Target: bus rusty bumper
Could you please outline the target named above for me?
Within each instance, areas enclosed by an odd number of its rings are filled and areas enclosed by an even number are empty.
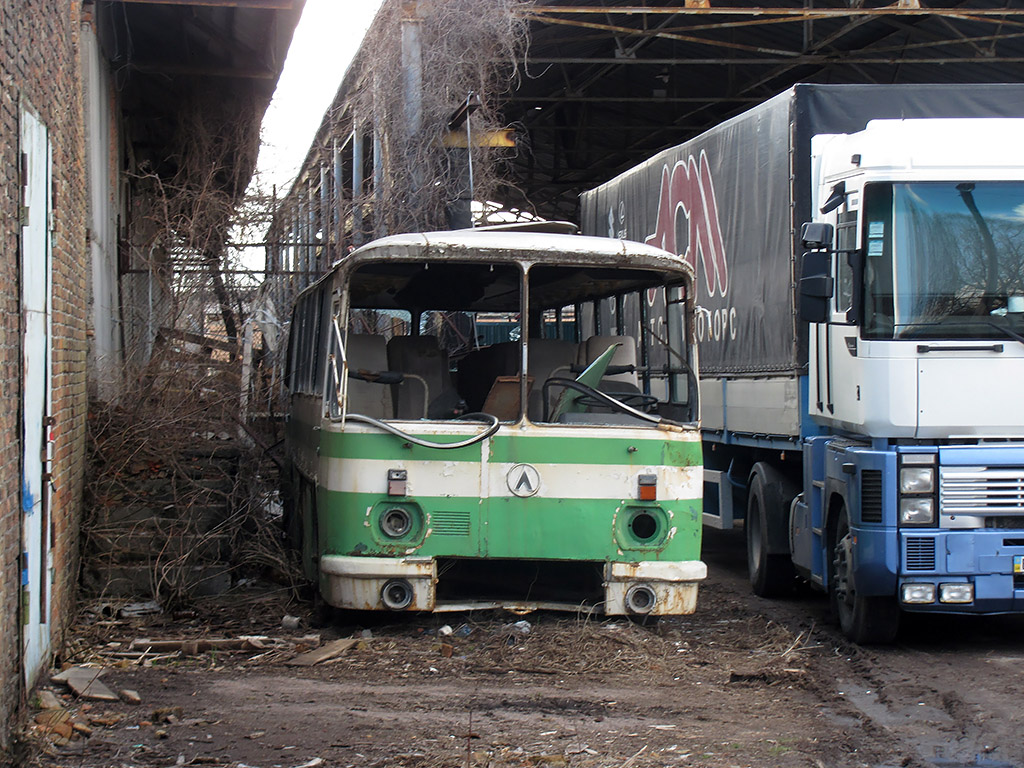
[[[581,610],[581,604],[539,601],[474,599],[440,603],[436,600],[437,564],[435,558],[425,557],[392,558],[325,555],[320,560],[320,589],[327,603],[337,608],[357,610],[450,611],[503,608],[518,613],[540,610]],[[707,568],[702,561],[642,561],[638,562],[610,562],[605,565],[604,582],[604,599],[592,607],[593,612],[608,615],[678,615],[694,613],[699,582],[706,578]]]

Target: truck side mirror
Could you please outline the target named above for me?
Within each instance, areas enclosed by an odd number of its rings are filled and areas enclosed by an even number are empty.
[[[812,251],[804,254],[802,258],[802,266],[799,284],[799,316],[802,321],[812,323],[826,322],[829,317],[829,303],[834,291],[834,280],[830,273],[831,257],[829,251]]]
[[[811,221],[803,224],[801,228],[801,242],[804,248],[815,250],[831,248],[833,240],[834,229],[831,224]]]

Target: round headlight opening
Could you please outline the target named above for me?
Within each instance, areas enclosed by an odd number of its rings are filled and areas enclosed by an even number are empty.
[[[383,533],[390,538],[400,538],[405,536],[411,531],[413,523],[412,516],[406,509],[399,507],[388,508],[381,516],[380,521],[380,527]]]

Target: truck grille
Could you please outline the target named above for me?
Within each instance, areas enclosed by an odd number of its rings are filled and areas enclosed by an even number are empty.
[[[904,561],[906,571],[930,571],[935,570],[935,539],[922,537],[907,537],[905,541]]]
[[[1002,515],[1024,515],[1024,468],[942,467],[940,471],[940,507],[942,515],[973,515],[977,516]]]
[[[862,522],[881,523],[883,518],[882,477],[882,470],[870,470],[864,469],[861,474],[861,516]]]

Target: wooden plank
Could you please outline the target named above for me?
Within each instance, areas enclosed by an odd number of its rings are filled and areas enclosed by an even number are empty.
[[[80,698],[102,701],[120,701],[119,697],[98,679],[104,670],[97,668],[81,666],[73,666],[51,678],[52,682],[64,683]]]
[[[326,660],[339,656],[358,643],[358,638],[344,638],[332,642],[325,645],[320,648],[297,656],[286,662],[287,665],[298,666],[311,666]]]

